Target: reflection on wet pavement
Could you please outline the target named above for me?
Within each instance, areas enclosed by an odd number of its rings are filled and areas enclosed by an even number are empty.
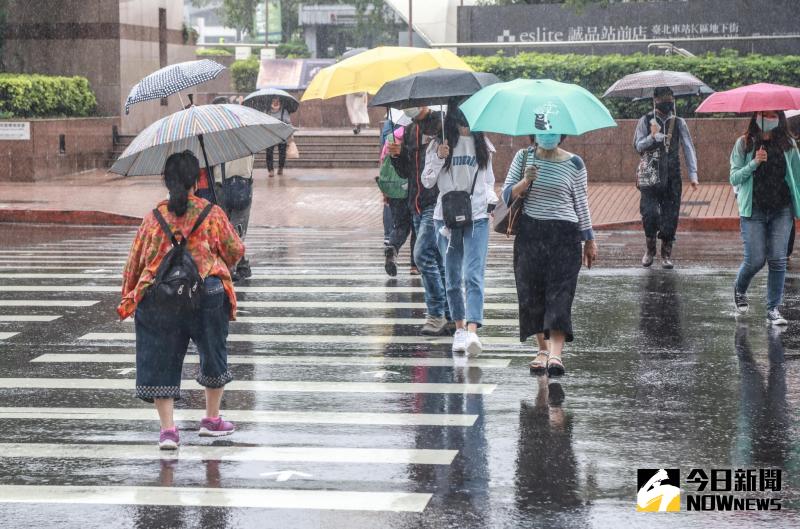
[[[7,527],[142,528],[429,528],[780,527],[800,526],[798,417],[800,390],[798,277],[789,274],[785,313],[792,323],[783,333],[767,329],[761,317],[765,277],[753,281],[751,316],[736,321],[730,299],[735,263],[710,261],[669,271],[603,267],[581,275],[574,311],[576,340],[564,351],[568,374],[557,380],[528,374],[532,346],[518,344],[510,243],[504,237],[492,240],[487,281],[485,351],[477,361],[451,357],[447,344],[418,338],[417,326],[425,313],[420,279],[403,272],[394,280],[383,276],[379,234],[330,230],[252,229],[249,242],[256,274],[246,287],[278,287],[276,291],[240,290],[244,320],[231,324],[231,368],[238,382],[260,382],[225,394],[223,408],[238,422],[235,436],[210,442],[195,435],[203,394],[187,384],[178,407],[183,449],[166,456],[156,450],[157,416],[125,390],[135,376],[131,322],[114,322],[119,265],[98,265],[113,251],[124,253],[133,234],[127,229],[63,228],[58,230],[10,228],[0,233],[4,263],[0,275],[0,516]],[[637,468],[680,468],[684,477],[693,468],[782,468],[782,512],[637,514]],[[194,379],[198,366],[191,350],[182,379]],[[314,292],[314,286],[345,287],[342,291]],[[48,286],[48,292],[2,288]],[[86,339],[97,333],[117,333],[106,339]],[[618,235],[601,233],[601,243]]]

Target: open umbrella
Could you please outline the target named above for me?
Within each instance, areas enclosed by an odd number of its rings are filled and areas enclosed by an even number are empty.
[[[486,86],[500,82],[498,77],[490,73],[478,73],[469,71],[440,68],[410,75],[390,81],[383,85],[370,102],[370,106],[384,106],[396,108],[405,108],[419,106],[427,106],[446,103],[451,97],[470,96]]]
[[[190,87],[201,84],[216,78],[225,67],[209,58],[201,60],[189,61],[167,66],[152,73],[144,78],[132,88],[127,98],[125,106],[125,113],[128,114],[130,106],[143,101],[164,98]]]
[[[627,75],[617,81],[604,93],[602,97],[615,97],[637,99],[652,98],[655,89],[661,87],[669,87],[675,96],[695,95],[713,93],[713,90],[699,79],[690,73],[665,70],[651,70]]]
[[[700,104],[696,111],[700,113],[721,113],[725,112],[744,113],[763,111],[800,110],[800,88],[766,83],[759,83],[712,94]]]
[[[265,88],[256,91],[246,96],[242,102],[243,105],[253,108],[262,112],[268,112],[273,98],[277,97],[280,99],[284,109],[289,113],[293,113],[297,111],[299,107],[299,102],[289,93],[279,89],[273,88]]]
[[[175,113],[151,124],[135,138],[113,165],[109,171],[122,175],[154,175],[162,173],[167,157],[176,152],[191,150],[199,159],[204,161],[206,168],[253,154],[286,140],[294,131],[293,127],[254,109],[232,104],[194,106]]]
[[[459,106],[470,125],[470,129],[477,131],[494,132],[508,135],[553,134],[579,135],[592,130],[617,126],[608,109],[590,92],[579,86],[546,79],[532,80],[519,79],[508,82],[494,84],[482,89]]]
[[[313,99],[325,99],[360,92],[374,94],[387,82],[408,75],[438,68],[447,68],[471,71],[470,67],[461,59],[449,50],[405,47],[379,47],[361,53],[320,70],[312,80],[302,97],[301,101]]]

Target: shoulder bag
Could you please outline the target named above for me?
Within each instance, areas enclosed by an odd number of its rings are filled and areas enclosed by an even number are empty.
[[[523,211],[524,202],[533,184],[532,182],[523,194],[512,201],[510,205],[506,205],[505,201],[501,199],[494,211],[494,223],[493,227],[494,231],[510,237],[517,234],[518,222]],[[529,151],[526,147],[523,157],[521,172],[521,177],[524,178],[524,172],[527,166],[527,162]]]

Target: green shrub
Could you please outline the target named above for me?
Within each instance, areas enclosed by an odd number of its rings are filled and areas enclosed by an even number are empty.
[[[91,115],[96,108],[96,99],[86,78],[77,76],[70,77],[18,74],[0,74],[0,115],[8,117],[81,117]]]
[[[276,57],[281,58],[309,58],[311,55],[306,43],[302,40],[291,40],[291,41],[278,45],[276,51]]]
[[[617,80],[625,75],[641,71],[660,69],[690,72],[714,89],[720,91],[759,82],[768,82],[793,86],[800,86],[800,55],[776,56],[749,55],[740,57],[736,52],[727,50],[720,53],[693,57],[647,55],[643,54],[623,55],[616,54],[599,56],[568,54],[524,53],[514,56],[472,56],[463,58],[476,70],[494,73],[504,81],[520,78],[546,78],[580,85],[599,97]],[[652,105],[646,101],[633,103],[625,99],[610,98],[602,100],[616,118],[638,118]],[[680,98],[678,105],[678,113],[685,116],[690,115],[701,101],[700,97]]]
[[[249,59],[235,61],[230,68],[235,92],[244,92],[248,93],[256,90],[256,83],[259,70],[260,62],[258,58],[254,56]]]
[[[210,57],[217,56],[232,56],[233,52],[226,48],[221,48],[216,47],[212,48],[199,48],[195,51],[196,56]]]

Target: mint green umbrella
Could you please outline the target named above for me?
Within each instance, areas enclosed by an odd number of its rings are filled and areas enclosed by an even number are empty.
[[[460,108],[474,131],[493,132],[510,135],[554,134],[578,135],[600,128],[615,127],[616,123],[607,108],[590,92],[579,86],[546,79],[529,80],[517,79],[509,82],[492,84],[477,92],[463,103]]]

